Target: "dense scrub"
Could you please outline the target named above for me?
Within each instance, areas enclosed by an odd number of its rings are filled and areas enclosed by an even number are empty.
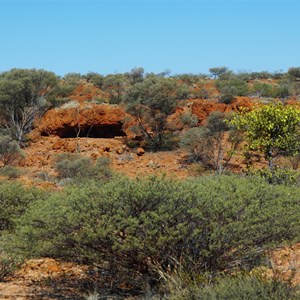
[[[257,276],[231,278],[231,274],[243,271],[247,273],[256,266],[267,263],[266,251],[287,243],[291,243],[299,240],[300,224],[300,188],[280,185],[269,185],[260,179],[252,177],[222,176],[211,176],[181,181],[162,177],[152,177],[135,179],[114,176],[104,181],[84,179],[81,183],[78,179],[62,190],[54,192],[42,192],[7,182],[1,182],[0,187],[1,212],[0,253],[0,273],[1,279],[12,271],[20,258],[41,257],[45,256],[98,265],[104,262],[108,263],[110,270],[128,270],[128,276],[133,270],[148,280],[152,289],[160,283],[160,292],[171,299],[242,299],[248,295],[253,299],[269,299],[270,295],[275,299],[296,299],[295,291],[286,284],[266,280]],[[173,290],[167,287],[162,274],[168,274],[172,284],[177,283],[175,276],[180,270],[184,271],[184,281]],[[224,272],[228,275],[221,279]]]
[[[18,183],[14,183],[6,181],[0,181],[0,201],[1,205],[0,216],[0,238],[2,230],[11,230],[15,227],[15,223],[18,219],[26,210],[29,204],[39,199],[39,200],[43,198],[43,193],[37,189],[27,188]]]
[[[35,189],[23,187],[21,184],[9,182],[10,181],[0,181],[0,203],[1,207],[0,212],[0,280],[14,270],[18,263],[20,258],[15,255],[9,251],[9,252],[4,251],[5,246],[9,243],[9,239],[3,242],[3,235],[7,232],[11,232],[14,230],[16,223],[21,215],[24,214],[29,204],[35,201],[40,200],[43,198],[44,193]]]
[[[50,195],[45,199],[34,201],[24,215],[20,217],[11,245],[13,250],[29,256],[51,256],[80,261],[97,263],[103,260],[136,268],[147,273],[151,264],[158,264],[165,268],[180,262],[188,271],[217,273],[226,269],[248,269],[260,263],[265,250],[299,238],[300,220],[300,193],[299,189],[283,186],[271,186],[257,180],[232,176],[216,176],[181,182],[164,178],[152,178],[131,180],[122,177],[105,183],[87,183],[79,187],[70,187],[62,191]]]

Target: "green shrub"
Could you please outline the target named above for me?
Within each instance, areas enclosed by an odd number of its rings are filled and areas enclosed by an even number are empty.
[[[239,79],[233,78],[232,79],[220,80],[220,79],[216,81],[216,85],[217,89],[221,92],[220,98],[220,102],[224,103],[229,104],[233,101],[236,96],[244,96],[248,95],[249,91],[248,89],[247,82]]]
[[[221,174],[226,170],[241,141],[241,134],[229,127],[227,121],[231,119],[231,115],[216,111],[210,114],[206,121],[205,126],[195,127],[185,132],[181,137],[180,146],[188,150],[191,159],[195,161],[200,161],[204,169],[213,170],[217,173]]]
[[[183,124],[188,126],[189,127],[195,127],[199,122],[199,121],[198,117],[194,114],[191,113],[193,112],[187,111],[189,112],[185,112],[180,115],[180,119]]]
[[[265,280],[249,276],[243,276],[231,277],[227,276],[216,281],[215,283],[200,287],[190,287],[177,292],[166,299],[170,300],[193,299],[214,300],[221,300],[225,299],[240,300],[248,299],[255,300],[285,300],[300,299],[297,289],[292,287],[286,283],[275,280]]]
[[[3,252],[1,253],[0,251],[0,282],[7,276],[13,273],[20,264],[21,260],[14,257],[9,256],[5,253]]]
[[[23,157],[23,154],[18,143],[8,136],[0,136],[0,160],[3,164],[5,166],[17,161]]]
[[[1,205],[0,214],[0,237],[2,230],[10,230],[14,228],[15,222],[26,210],[28,205],[32,202],[43,196],[42,192],[35,189],[24,188],[21,184],[17,183],[10,182],[4,181],[0,181],[0,207]]]
[[[250,171],[249,174],[250,175],[258,176],[264,179],[267,183],[271,184],[275,184],[292,185],[298,185],[300,176],[299,172],[289,169],[284,169],[277,167],[273,169],[275,170],[265,169],[261,169]]]
[[[139,147],[141,143],[141,141],[130,139],[132,140],[128,139],[126,142],[126,145],[131,149],[133,149]]]
[[[94,182],[78,187],[71,186],[60,192],[54,193],[45,201],[41,200],[32,204],[25,214],[20,218],[18,227],[9,246],[12,253],[16,251],[31,256],[50,256],[95,263],[105,260],[113,264],[121,264],[147,273],[150,262],[155,262],[164,267],[172,267],[175,261],[180,261],[185,269],[191,272],[216,272],[240,268],[247,269],[259,264],[265,250],[299,238],[300,226],[299,189],[283,186],[271,186],[254,178],[240,178],[233,176],[216,176],[192,180],[180,181],[163,178],[134,179],[118,178],[98,184]]]
[[[157,136],[151,139],[146,136],[141,144],[141,146],[147,150],[154,151],[160,150],[162,151],[173,150],[177,148],[178,148],[179,142],[179,137],[177,133],[167,132],[160,134],[160,138]],[[158,143],[159,144],[159,148],[157,148]]]
[[[22,173],[22,171],[18,168],[11,166],[5,166],[2,168],[0,168],[0,175],[3,176],[8,177],[10,179],[14,179],[19,177]]]
[[[92,178],[96,179],[107,178],[111,176],[110,161],[107,157],[99,158],[94,163],[90,158],[84,157],[79,156],[81,155],[73,154],[62,154],[57,157],[57,161],[55,167],[58,172],[61,179],[66,178],[75,179],[79,179],[77,180]]]

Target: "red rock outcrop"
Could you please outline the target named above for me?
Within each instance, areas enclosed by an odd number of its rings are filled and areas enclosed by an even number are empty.
[[[69,107],[52,109],[47,112],[38,122],[36,129],[41,135],[46,136],[55,135],[63,138],[84,137],[112,138],[116,136],[125,136],[131,133],[122,127],[125,127],[123,125],[126,113],[122,107],[114,105],[100,104],[81,104],[74,102],[72,107],[70,103]]]
[[[254,105],[254,103],[250,98],[246,97],[236,97],[236,98],[231,104],[227,104],[215,102],[207,100],[193,100],[192,109],[192,113],[196,115],[199,119],[200,125],[204,122],[211,112],[218,111],[227,113],[228,112],[234,111],[236,112],[240,111],[242,107],[249,108],[251,109]]]

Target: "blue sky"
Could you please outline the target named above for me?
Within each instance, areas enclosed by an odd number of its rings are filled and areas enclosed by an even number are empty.
[[[212,0],[208,1],[200,0],[186,1],[174,0],[114,0],[108,1],[98,0],[52,0],[28,1],[0,0],[0,31],[1,35],[0,52],[0,71],[5,71],[15,67],[20,68],[41,68],[52,71],[60,75],[70,72],[86,73],[92,71],[104,74],[128,71],[132,68],[142,66],[148,72],[159,72],[169,68],[174,73],[208,73],[209,67],[226,66],[235,71],[284,71],[293,66],[300,66],[300,1],[294,0],[240,0],[230,1]]]

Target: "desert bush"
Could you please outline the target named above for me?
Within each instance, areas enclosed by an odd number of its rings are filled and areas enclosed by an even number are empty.
[[[0,282],[7,276],[13,273],[20,264],[21,260],[15,257],[12,257],[7,254],[3,252],[0,252]]]
[[[100,185],[94,181],[84,185],[68,187],[63,191],[52,194],[46,201],[41,200],[33,203],[23,216],[19,219],[18,226],[8,246],[12,254],[16,252],[29,256],[49,256],[80,261],[96,263],[104,260],[110,262],[111,268],[121,265],[145,273],[149,273],[149,264],[154,262],[165,268],[172,268],[174,261],[179,261],[188,272],[200,273],[204,272],[217,273],[224,270],[247,269],[259,264],[266,250],[280,245],[284,242],[299,239],[300,226],[299,189],[283,186],[272,186],[254,178],[240,178],[233,176],[216,176],[192,180],[180,181],[154,177],[133,180],[122,178],[104,182]]]
[[[247,175],[253,176],[257,176],[264,179],[267,183],[272,184],[281,184],[290,186],[293,185],[299,185],[300,180],[300,173],[294,170],[276,167],[272,170],[268,169],[264,169],[250,170]]]
[[[23,153],[20,148],[19,144],[10,137],[8,136],[1,136],[0,134],[0,160],[3,164],[5,166],[17,161],[23,157]]]
[[[271,173],[275,167],[279,167],[276,164],[276,160],[280,155],[285,156],[291,156],[296,155],[300,146],[299,130],[300,118],[300,110],[292,106],[286,106],[279,102],[279,103],[274,102],[267,105],[257,107],[250,112],[245,111],[234,116],[229,123],[240,130],[245,132],[245,138],[246,142],[245,147],[246,152],[253,151],[259,151],[263,153],[266,160]]]
[[[127,89],[129,84],[128,79],[124,74],[119,73],[117,74],[109,74],[103,78],[103,83],[101,88],[106,92],[108,93],[110,98],[109,103],[112,104],[118,104],[122,102],[122,98],[124,95]]]
[[[0,204],[1,208],[0,213],[0,234],[1,236],[1,231],[6,230],[10,230],[14,228],[15,221],[26,211],[28,205],[40,197],[43,198],[43,193],[35,189],[24,188],[21,184],[5,181],[0,181]]]
[[[190,154],[190,158],[195,161],[201,162],[202,166],[207,169],[211,169],[220,174],[227,168],[241,141],[241,135],[230,127],[226,121],[230,120],[231,115],[220,112],[211,113],[206,122],[205,126],[193,128],[185,132],[181,137],[180,146],[188,150]]]
[[[128,89],[124,97],[124,101],[127,111],[136,118],[137,124],[133,127],[130,128],[141,136],[143,136],[149,146],[149,149],[154,150],[163,150],[165,142],[164,139],[167,127],[167,119],[175,110],[178,100],[184,99],[188,92],[184,85],[179,85],[176,80],[152,75],[148,77],[141,82],[138,82]]]
[[[103,84],[104,78],[104,76],[94,72],[89,72],[86,74],[82,76],[87,80],[87,82],[91,83],[95,86],[101,88]]]
[[[22,173],[22,171],[18,168],[11,166],[5,166],[2,168],[0,168],[0,175],[3,176],[8,177],[10,179],[14,179],[20,177],[20,176]]]
[[[284,98],[290,95],[291,86],[285,81],[283,81],[278,84],[273,84],[256,81],[253,85],[250,92],[253,96],[259,97],[278,98]]]
[[[180,119],[183,124],[189,127],[194,127],[198,124],[199,120],[197,116],[190,111],[186,111],[188,112],[185,112],[180,115]]]
[[[4,128],[10,136],[21,144],[23,144],[24,136],[30,132],[33,128],[33,124],[36,117],[40,116],[47,108],[47,101],[55,95],[55,91],[58,84],[58,77],[52,72],[48,72],[43,70],[29,69],[13,69],[11,70],[0,74],[0,104],[1,118],[0,127]]]
[[[220,92],[220,102],[227,104],[231,103],[237,95],[238,96],[244,96],[248,95],[249,91],[248,89],[247,82],[236,78],[232,78],[230,79],[222,80],[220,79],[216,81],[216,86],[217,88]]]
[[[250,93],[254,96],[259,97],[274,97],[274,85],[269,83],[259,82],[261,81],[255,81],[252,86],[251,91]]]
[[[110,161],[107,157],[99,158],[94,163],[89,157],[82,157],[77,154],[68,154],[64,153],[64,154],[58,156],[55,166],[56,171],[59,173],[59,178],[67,178],[79,180],[84,179],[101,179],[111,177]]]
[[[179,142],[180,140],[178,134],[173,132],[165,132],[160,135],[161,139],[160,141],[157,135],[155,137],[150,139],[150,138],[146,136],[140,145],[145,149],[150,150],[158,150],[154,145],[158,145],[159,143],[159,150],[165,151],[177,149],[179,146]]]
[[[215,283],[208,284],[204,286],[195,286],[183,289],[166,298],[169,300],[194,299],[213,300],[228,299],[241,300],[245,299],[258,300],[281,300],[300,299],[297,288],[293,287],[286,283],[273,279],[274,280],[269,280],[258,278],[251,276],[240,276],[233,277],[227,276],[217,280]]]

